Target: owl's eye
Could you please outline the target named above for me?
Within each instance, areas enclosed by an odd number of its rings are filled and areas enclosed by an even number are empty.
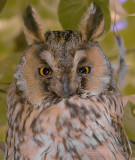
[[[78,70],[79,73],[85,74],[89,74],[91,70],[91,67],[86,67],[88,66],[80,68]]]
[[[45,67],[41,67],[39,70],[40,75],[43,76],[47,76],[52,74],[52,72],[50,68]]]

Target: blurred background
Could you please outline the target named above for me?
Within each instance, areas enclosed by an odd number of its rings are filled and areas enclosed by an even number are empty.
[[[9,85],[13,79],[13,75],[16,69],[16,66],[18,63],[27,46],[23,32],[23,23],[22,19],[23,11],[30,2],[34,6],[41,16],[43,21],[45,25],[45,30],[53,30],[72,29],[76,29],[77,26],[82,16],[91,2],[90,0],[13,0],[1,0],[0,3],[0,141],[4,142],[5,138],[6,124],[6,100],[7,92]],[[135,14],[135,0],[110,0],[110,6],[109,4],[109,0],[94,0],[100,5],[105,15],[106,27],[107,25],[106,31],[107,33],[103,40],[100,41],[100,45],[101,45],[105,53],[111,62],[114,69],[114,75],[117,81],[119,81],[119,88],[122,95],[128,95],[135,94],[135,16],[132,14]],[[126,108],[125,106],[124,121],[124,125],[129,138],[135,140],[135,104],[129,102]],[[124,66],[121,73],[117,75],[118,69],[120,66],[118,58],[121,56],[124,60]],[[122,45],[121,49],[117,44],[116,36],[117,35],[121,37]],[[0,150],[0,160],[4,159],[4,153]],[[132,145],[133,151],[133,156],[135,156],[135,146]],[[123,52],[123,55],[120,53]]]

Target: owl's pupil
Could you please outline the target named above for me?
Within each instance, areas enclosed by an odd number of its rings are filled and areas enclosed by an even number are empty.
[[[43,74],[46,75],[48,75],[50,73],[50,69],[48,68],[44,68],[43,70]]]
[[[82,73],[86,73],[86,69],[84,67],[80,69],[79,68],[79,72]]]
[[[90,67],[83,67],[79,69],[79,72],[85,74],[89,74],[90,72]]]

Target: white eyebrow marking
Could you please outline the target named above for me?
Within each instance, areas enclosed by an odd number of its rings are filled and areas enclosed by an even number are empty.
[[[43,60],[47,62],[50,67],[54,67],[55,66],[55,62],[54,57],[49,51],[44,51],[40,53],[40,58]]]
[[[74,63],[76,67],[81,59],[86,57],[86,51],[84,50],[80,50],[78,51],[77,51],[74,58]]]

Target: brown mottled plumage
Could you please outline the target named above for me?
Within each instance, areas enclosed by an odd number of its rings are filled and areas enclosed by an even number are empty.
[[[96,4],[92,4],[87,13],[83,18],[80,31],[49,31],[44,34],[44,28],[38,15],[34,8],[32,6],[28,6],[24,14],[24,30],[29,46],[25,52],[18,66],[14,76],[14,80],[9,89],[7,101],[8,102],[7,113],[7,122],[6,145],[5,160],[90,160],[130,160],[131,152],[129,142],[123,127],[122,119],[123,113],[123,106],[119,92],[112,75],[112,70],[111,65],[101,48],[96,41],[99,36],[104,32],[104,22],[103,15],[100,9]],[[40,73],[42,67],[49,68],[44,76]]]

